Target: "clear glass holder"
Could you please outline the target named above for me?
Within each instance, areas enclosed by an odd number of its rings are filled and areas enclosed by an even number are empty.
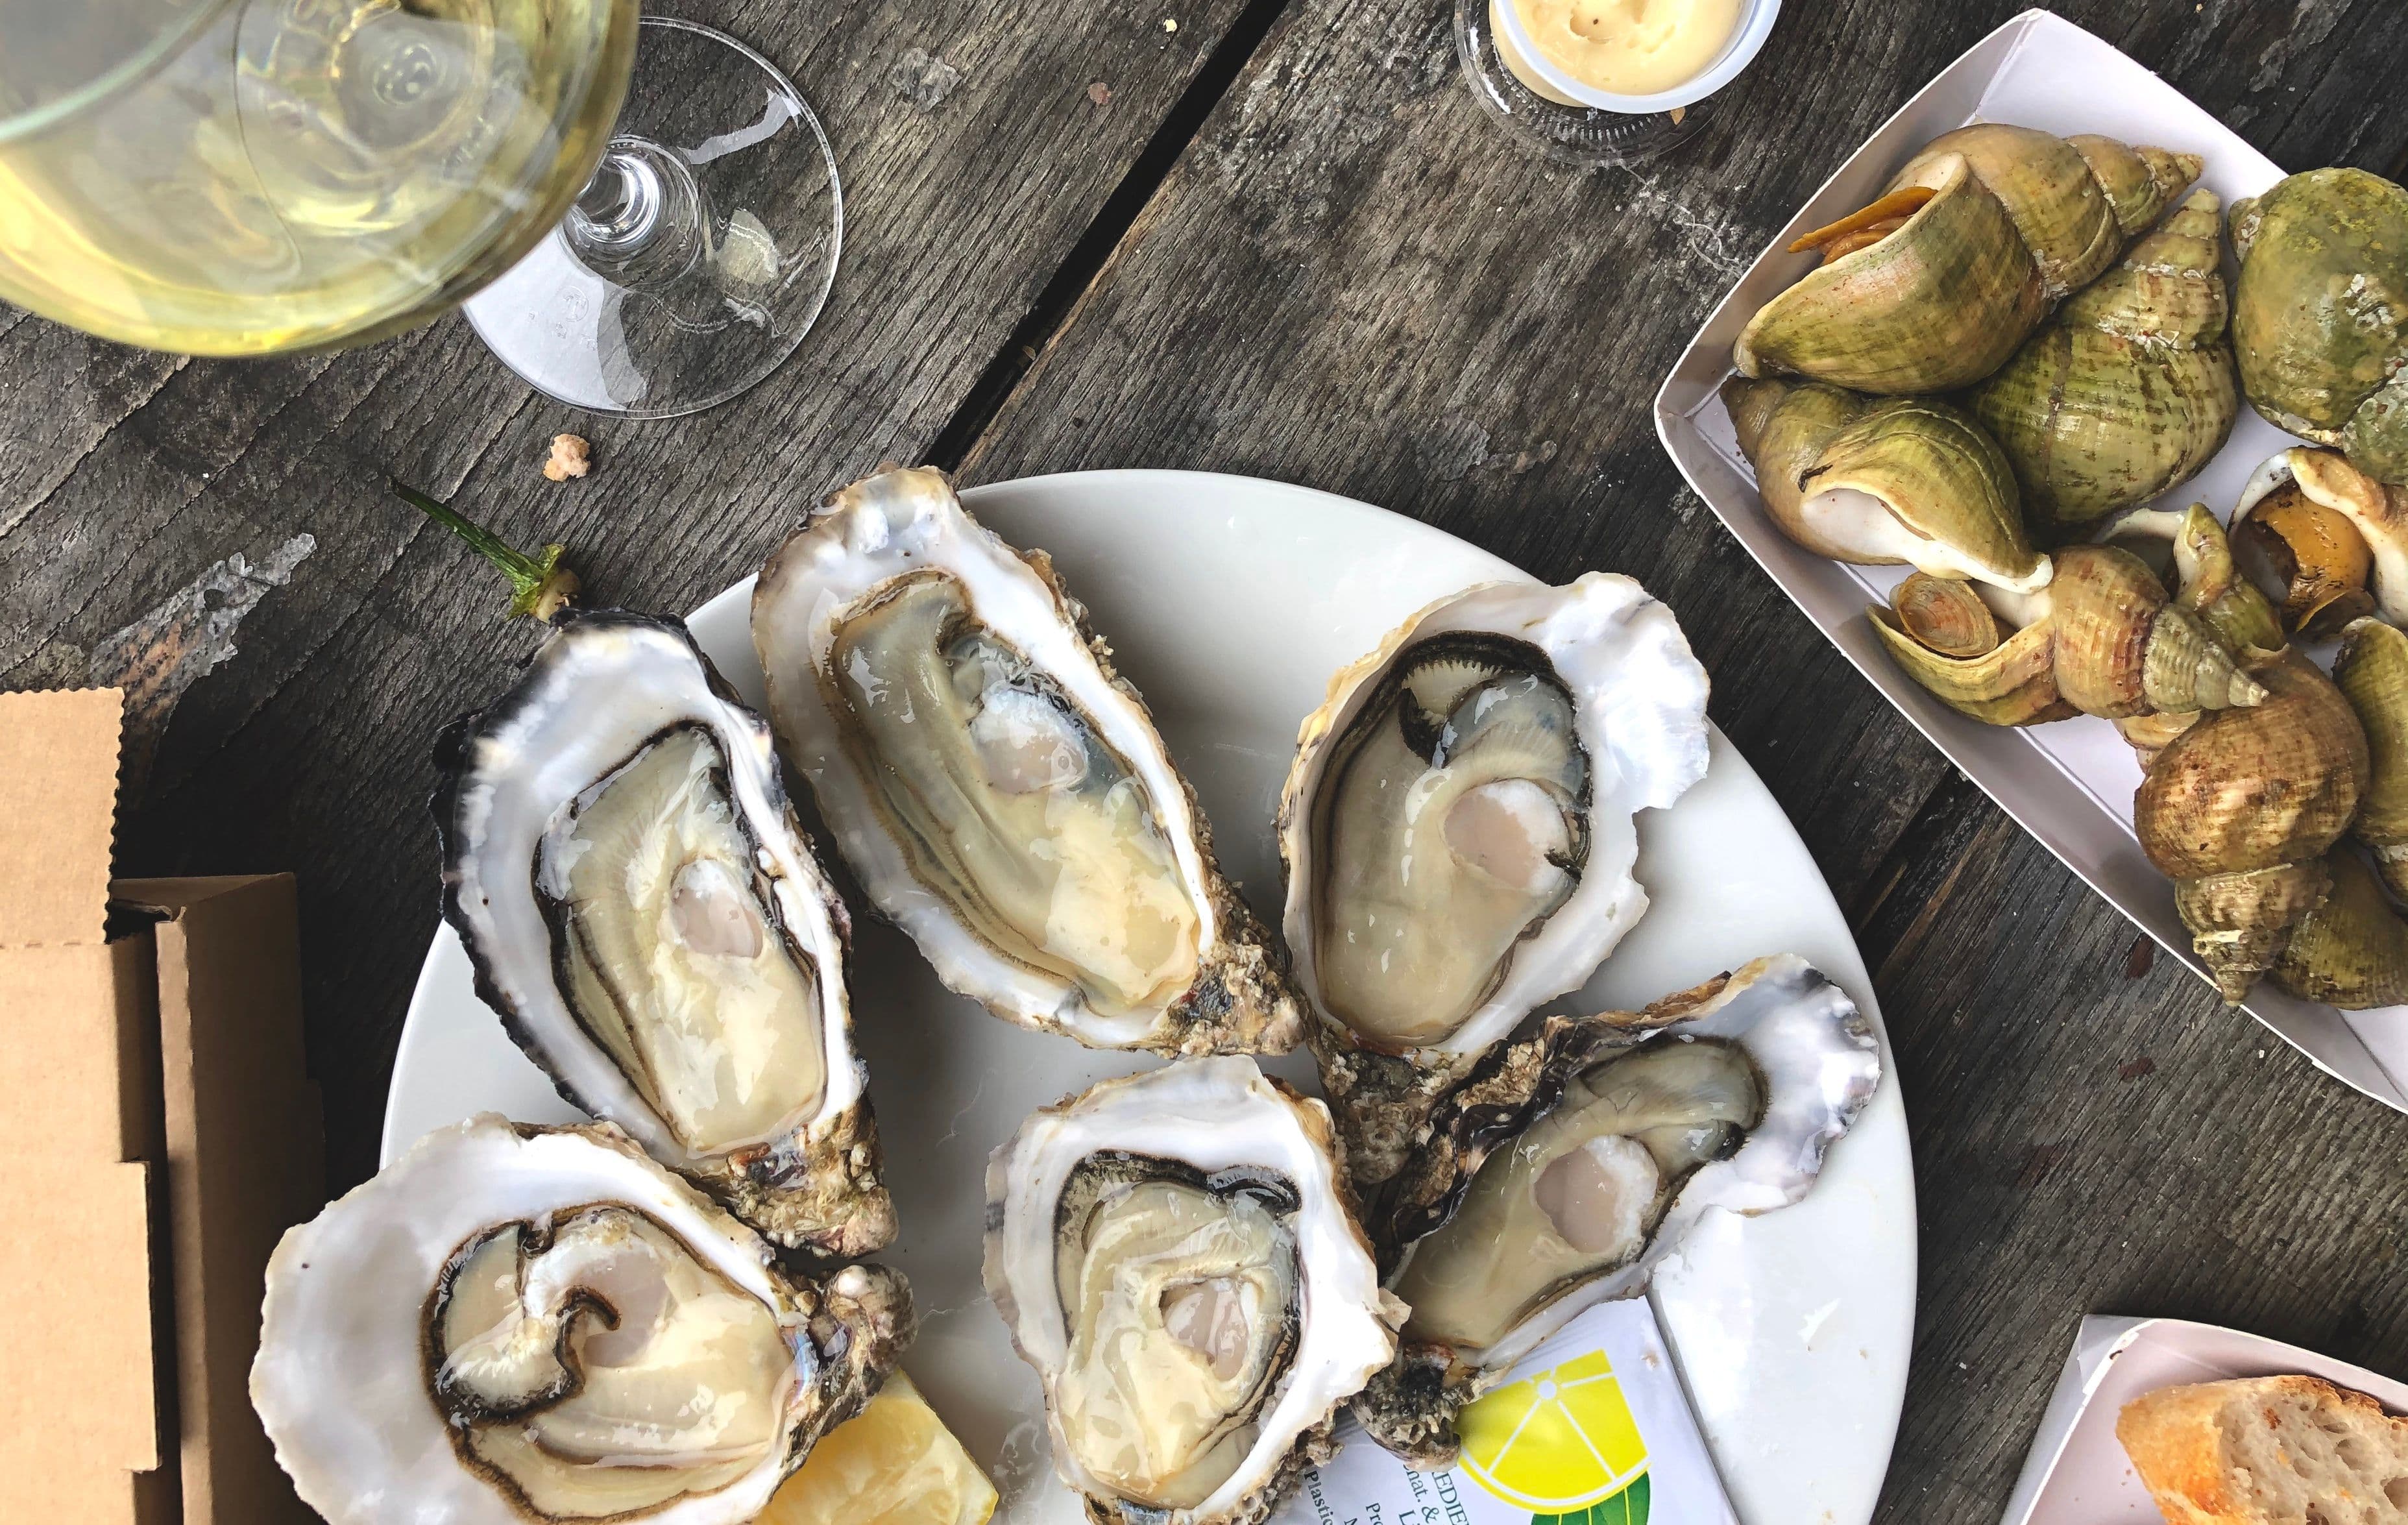
[[[646,419],[682,416],[727,401],[766,379],[796,350],[823,309],[840,258],[843,221],[841,183],[824,130],[794,84],[761,54],[724,34],[681,20],[643,18],[632,79],[605,159],[565,221],[523,259],[463,306],[470,324],[497,356],[529,384],[560,401],[595,411]]]
[[[1489,12],[1490,0],[1455,0],[1455,35],[1458,57],[1473,95],[1483,110],[1524,150],[1556,163],[1584,169],[1640,163],[1662,155],[1693,135],[1700,124],[1703,103],[1667,112],[1629,114],[1558,103],[1535,93],[1508,66],[1498,52]]]

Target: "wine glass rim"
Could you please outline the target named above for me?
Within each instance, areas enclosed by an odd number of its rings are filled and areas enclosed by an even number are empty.
[[[204,29],[244,0],[200,0],[178,24],[162,28],[144,46],[69,92],[33,108],[14,112],[0,112],[0,145],[45,131],[138,83],[181,51]]]

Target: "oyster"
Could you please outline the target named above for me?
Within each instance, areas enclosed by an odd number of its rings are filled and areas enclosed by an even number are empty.
[[[1486,583],[1430,604],[1331,681],[1326,702],[1304,722],[1281,803],[1278,832],[1287,877],[1283,931],[1317,1016],[1310,1034],[1360,1184],[1394,1174],[1429,1110],[1468,1067],[1541,1002],[1581,985],[1647,907],[1635,878],[1637,810],[1670,807],[1707,769],[1706,677],[1670,611],[1628,578],[1593,572],[1560,589],[1527,583]]]
[[[2229,227],[2240,267],[2231,324],[2242,388],[2252,405],[2275,426],[2344,451],[2357,467],[2381,482],[2408,484],[2408,190],[2357,168],[2324,168],[2288,177],[2261,195],[2233,206]]]
[[[2026,510],[2044,540],[2165,492],[2196,475],[2221,448],[2239,411],[2232,359],[2224,343],[2228,299],[2219,269],[2217,197],[2196,191],[2163,227],[2141,240],[2114,270],[2076,294],[1999,370],[1975,387],[1966,403],[2013,465]]]
[[[1268,936],[1216,867],[1208,825],[1135,690],[1118,676],[1042,553],[1020,553],[973,521],[937,470],[889,468],[836,495],[768,559],[753,594],[752,626],[781,745],[810,784],[840,850],[875,905],[910,935],[946,985],[1019,1025],[1064,1033],[1092,1046],[1182,1053],[1287,1051],[1297,1043],[1302,1019]]]
[[[895,1235],[862,1063],[853,1051],[844,974],[848,921],[792,813],[765,723],[736,700],[676,619],[568,611],[506,695],[450,727],[437,744],[440,784],[431,803],[445,857],[443,910],[475,964],[478,988],[511,1035],[573,1104],[622,1127],[658,1159],[694,1180],[777,1243],[842,1259],[873,1251]]]
[[[1721,391],[1739,443],[1756,475],[1761,497],[1777,524],[1799,543],[1835,559],[1868,565],[1911,564],[1934,576],[1974,579],[2028,593],[2047,583],[2051,563],[2030,548],[2022,520],[2013,470],[2005,455],[1971,417],[1945,403],[1918,398],[1865,399],[1828,385],[1733,377]]]
[[[250,1380],[253,1403],[302,1499],[337,1525],[501,1525],[640,1518],[666,1525],[738,1525],[755,1517],[820,1436],[872,1397],[912,1331],[908,1288],[885,1269],[853,1265],[818,1281],[788,1276],[762,1240],[652,1161],[614,1127],[537,1128],[489,1115],[429,1134],[379,1175],[284,1235],[267,1268],[261,1341]]]
[[[2054,303],[2105,270],[2126,240],[2148,227],[2199,175],[2199,159],[2089,136],[2068,139],[2008,124],[1985,123],[1944,134],[1909,162],[1868,211],[1806,236],[1791,251],[1820,251],[1825,261],[1756,313],[1735,345],[1734,363],[1749,378],[1786,372],[1882,396],[1945,392],[1971,385],[2000,367],[2044,319]]]
[[[1249,1525],[1270,1515],[1306,1464],[1329,1459],[1334,1412],[1393,1357],[1400,1309],[1379,1287],[1370,1251],[1354,1216],[1326,1109],[1263,1077],[1250,1057],[1197,1058],[1098,1086],[1030,1117],[992,1157],[987,1175],[986,1290],[1044,1388],[1056,1467],[1102,1525]]]
[[[1537,1036],[1498,1050],[1434,1119],[1430,1144],[1398,1181],[1383,1232],[1384,1250],[1403,1258],[1390,1286],[1412,1307],[1397,1363],[1368,1385],[1354,1410],[1377,1441],[1420,1466],[1444,1465],[1455,1455],[1455,1414],[1569,1319],[1593,1304],[1641,1292],[1652,1272],[1710,1208],[1754,1216],[1799,1201],[1814,1184],[1828,1150],[1871,1101],[1882,1066],[1873,1030],[1844,992],[1794,954],[1763,958],[1636,1013],[1550,1020]]]

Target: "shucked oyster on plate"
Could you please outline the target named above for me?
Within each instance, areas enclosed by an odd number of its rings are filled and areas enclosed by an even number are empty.
[[[629,613],[566,613],[517,683],[486,710],[457,721],[437,743],[441,783],[432,804],[444,852],[444,909],[475,966],[479,992],[569,1101],[623,1128],[657,1158],[702,1186],[778,1243],[845,1259],[882,1246],[896,1232],[861,1062],[853,1052],[845,984],[846,915],[792,814],[765,723],[734,700],[680,622]]]
[[[984,1277],[989,1295],[1044,1389],[1056,1468],[1101,1525],[1248,1525],[1269,1517],[1306,1463],[1328,1460],[1334,1413],[1394,1356],[1400,1308],[1380,1288],[1371,1253],[1355,1220],[1326,1109],[1264,1077],[1249,1057],[1191,1059],[1096,1087],[1031,1116],[989,1161]]]
[[[1284,929],[1298,978],[1316,1008],[1312,1040],[1358,1184],[1393,1176],[1443,1092],[1538,1005],[1584,983],[1647,907],[1635,877],[1638,810],[1670,807],[1707,769],[1706,678],[1671,612],[1627,577],[1590,572],[1570,584],[1487,583],[1430,604],[1331,681],[1327,701],[1304,722],[1280,809],[1280,842],[1287,873]]]
[[[912,1331],[908,1288],[891,1271],[853,1265],[815,1282],[781,1272],[764,1241],[659,1166],[612,1126],[540,1129],[489,1115],[429,1134],[384,1172],[285,1235],[268,1267],[260,1347],[250,1377],[253,1404],[303,1500],[337,1525],[522,1525],[638,1518],[662,1525],[736,1525],[754,1518],[820,1436],[871,1398]]]
[[[1879,1050],[1871,1027],[1842,990],[1794,954],[1759,959],[1637,1013],[1549,1021],[1538,1035],[1497,1051],[1433,1119],[1432,1137],[1393,1189],[1380,1230],[1384,1255],[1403,1258],[1389,1285],[1411,1307],[1397,1364],[1369,1383],[1354,1409],[1374,1438],[1418,1466],[1446,1465],[1455,1454],[1455,1414],[1568,1320],[1596,1303],[1642,1292],[1652,1272],[1710,1209],[1754,1216],[1799,1201],[1816,1181],[1828,1151],[1868,1105],[1881,1079]]]
[[[1092,1046],[1177,1053],[1286,1052],[1299,1038],[1300,1018],[1275,947],[1215,864],[1208,824],[1135,690],[1119,676],[1042,553],[1021,553],[972,520],[939,470],[889,468],[836,495],[768,559],[753,595],[752,625],[781,745],[810,783],[840,850],[878,909],[908,931],[946,985],[1016,1024],[1067,1034]]]

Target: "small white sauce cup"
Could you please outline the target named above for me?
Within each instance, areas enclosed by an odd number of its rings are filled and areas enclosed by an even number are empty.
[[[1714,60],[1701,72],[1667,90],[1645,95],[1617,94],[1598,90],[1576,79],[1547,60],[1525,28],[1513,0],[1488,0],[1493,36],[1502,62],[1537,94],[1564,105],[1591,108],[1628,115],[1661,113],[1692,105],[1719,90],[1751,64],[1767,40],[1779,12],[1781,0],[1745,0],[1733,35]]]

